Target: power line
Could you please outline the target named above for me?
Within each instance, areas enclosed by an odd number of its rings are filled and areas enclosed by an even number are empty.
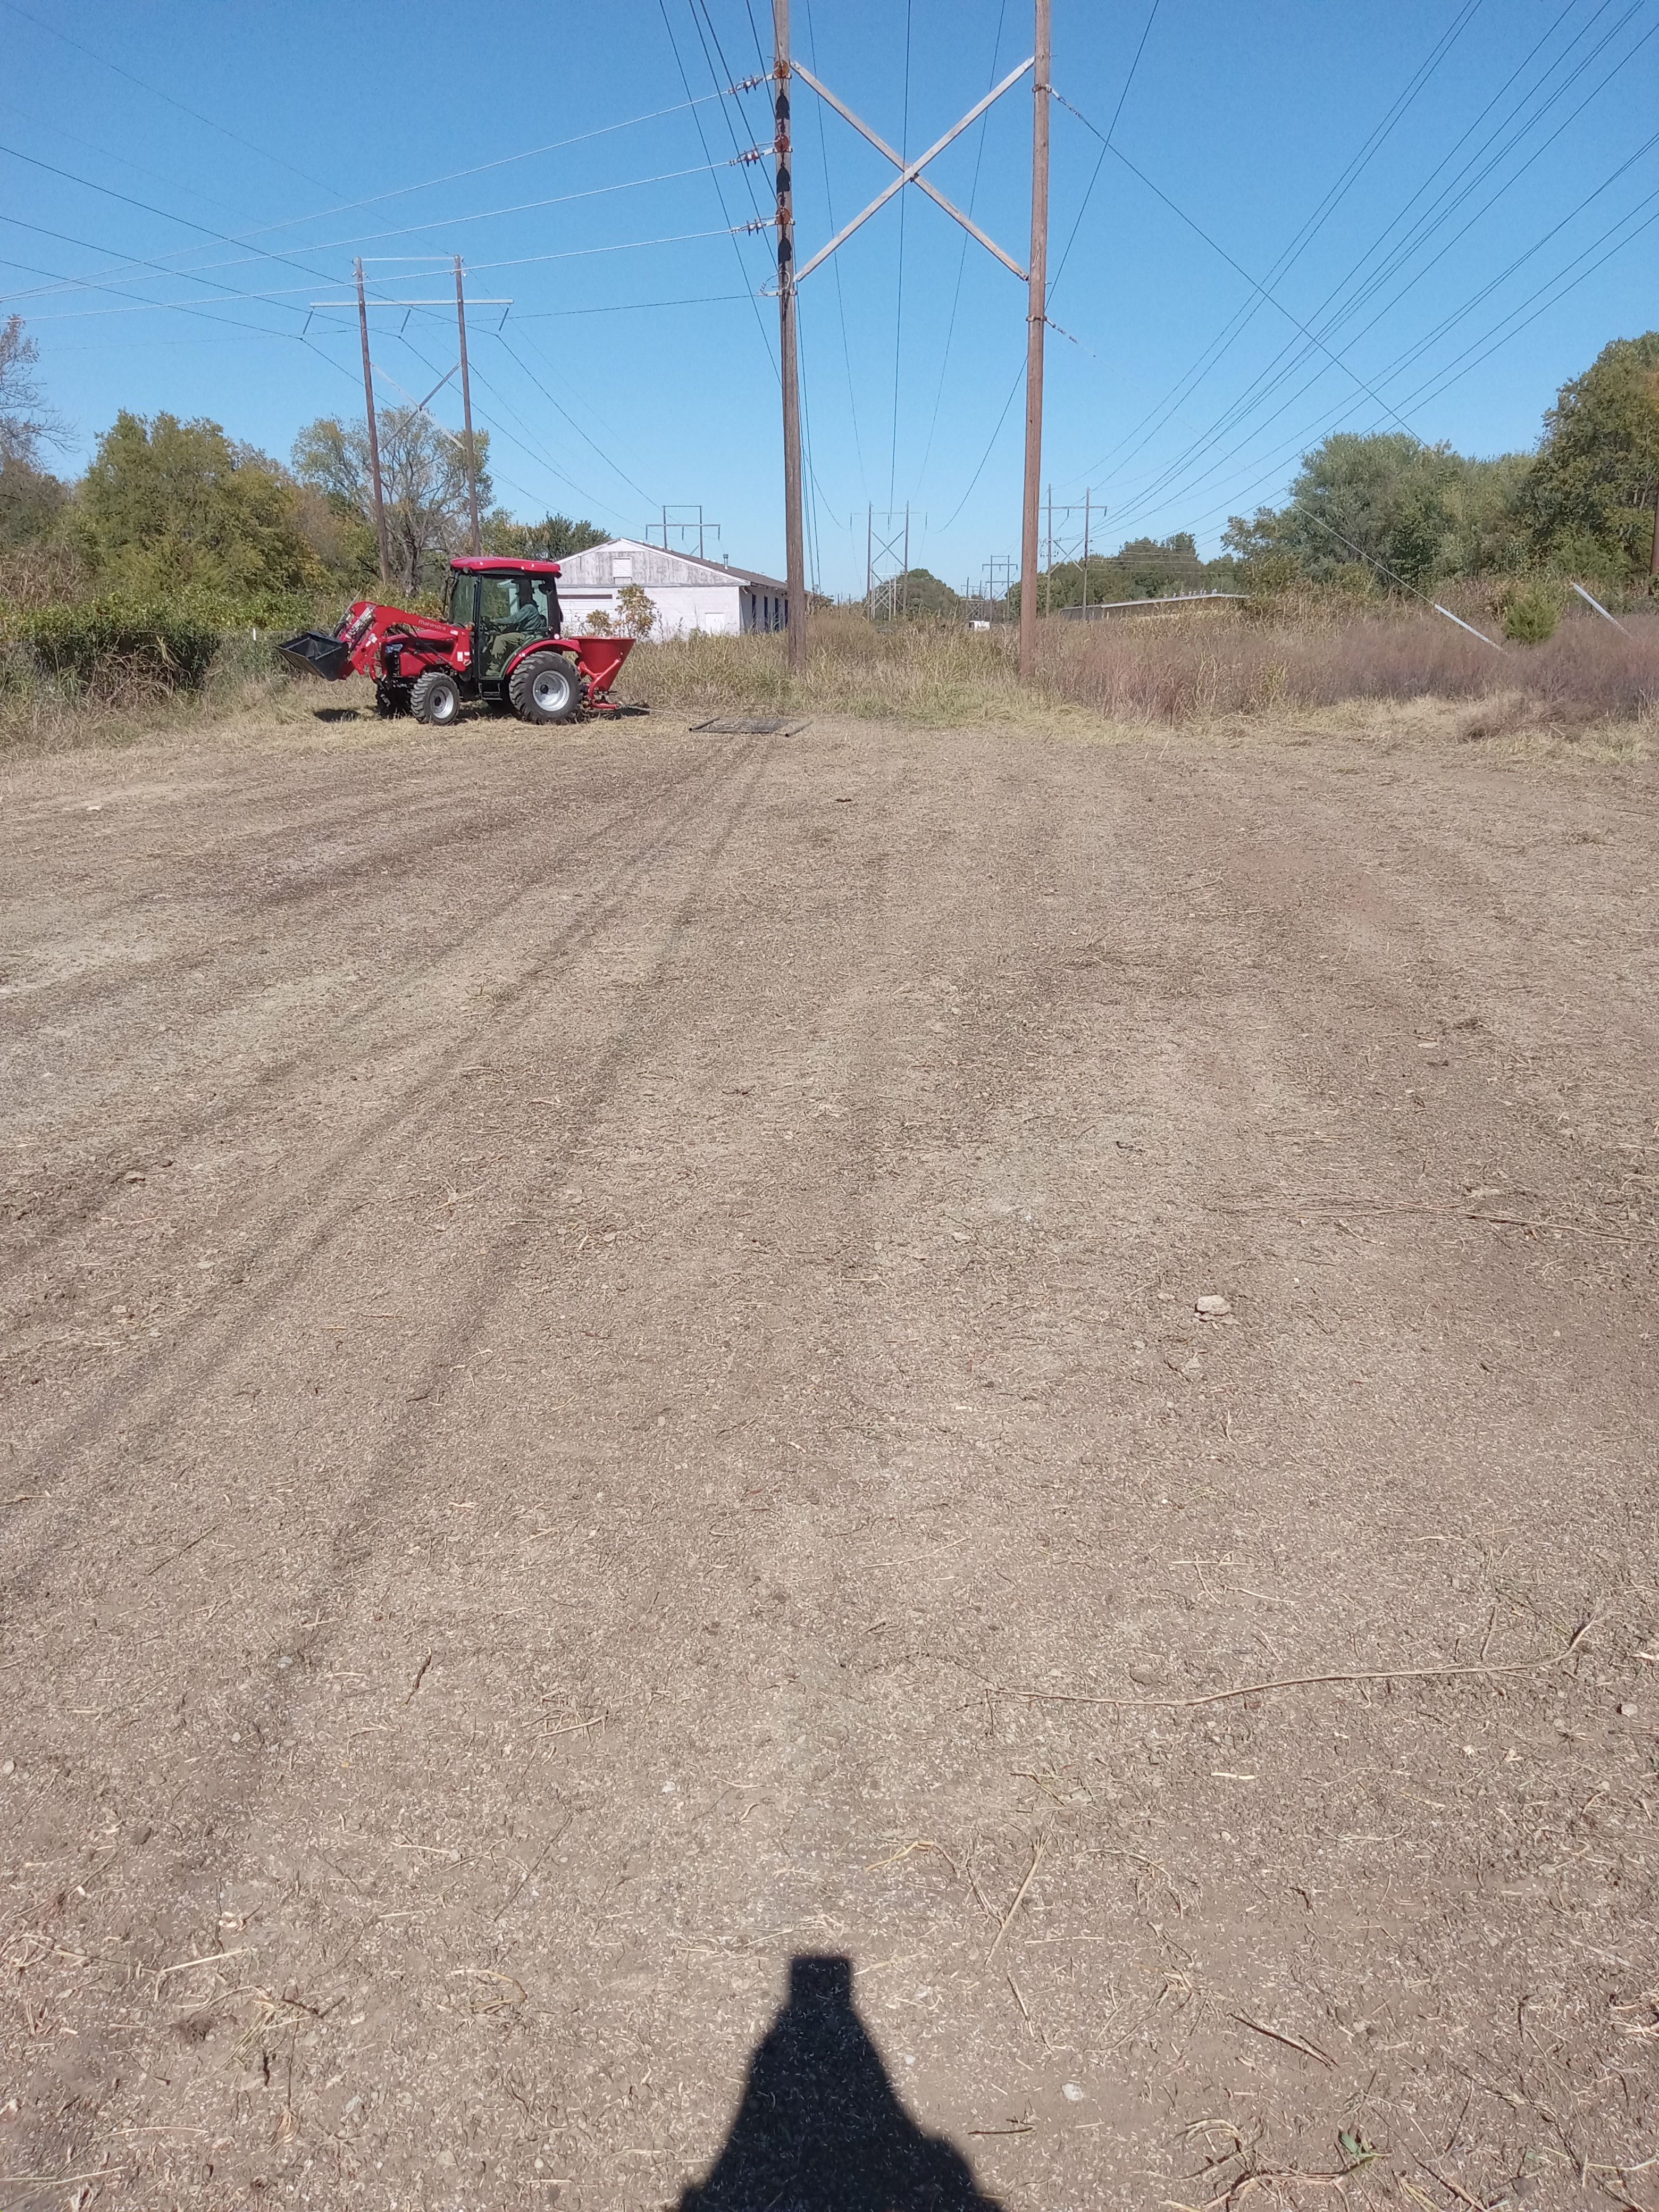
[[[693,104],[695,125],[707,159],[714,167],[713,160],[700,115],[696,114],[688,77],[671,22],[665,0],[659,0],[659,11],[688,101]],[[734,252],[768,360],[773,359],[770,342],[738,239],[738,227],[730,226]],[[730,211],[726,207],[720,177],[716,174],[714,179],[722,213],[730,225]]]
[[[1060,278],[1092,197],[1109,144],[1121,118],[1162,1],[1153,0],[1106,136],[1106,143],[1103,145],[1054,276],[1048,288],[1050,301]]]
[[[321,253],[440,229],[448,230],[464,224],[496,219],[670,181],[707,173],[702,164],[690,167],[629,180],[468,215],[441,216],[428,222],[377,233],[320,241],[302,249],[306,252]],[[178,280],[206,283],[213,271],[247,266],[285,257],[258,253],[185,270],[172,269],[161,263],[130,257],[130,265],[155,271]],[[72,284],[51,288],[51,296],[79,288]],[[713,165],[716,167],[735,166],[735,161]],[[26,300],[32,295],[20,293],[14,297]],[[276,298],[276,294],[257,295]],[[44,290],[39,296],[49,296]]]
[[[106,53],[83,45],[15,4],[15,0],[0,0],[9,11],[121,77],[228,139],[307,181],[326,190],[337,189],[262,148],[110,60]]]
[[[1431,80],[1481,0],[1469,0],[1463,11],[1434,47],[1355,155],[1276,260],[1268,276],[1271,283],[1289,269],[1331,216],[1374,154]],[[1084,473],[1099,482],[1099,472],[1132,440],[1139,440],[1131,449],[1131,458],[1218,363],[1260,309],[1260,300],[1253,298],[1236,312],[1196,362],[1124,438]],[[1090,185],[1091,194],[1109,148],[1103,145]],[[1577,1],[1565,0],[1564,16]],[[1109,142],[1115,130],[1115,118],[1106,137]]]
[[[733,303],[752,297],[747,291],[737,294],[692,295],[652,301],[612,303],[549,310],[515,311],[513,319],[515,327],[526,322],[540,319],[570,318],[702,305]]]
[[[155,172],[103,144],[81,137],[64,129],[60,122],[47,119],[37,112],[0,101],[0,111],[17,117],[20,120],[46,131],[71,144],[112,161],[141,175],[234,217],[240,211],[201,192],[198,189],[165,173]]]
[[[1491,280],[1378,373],[1380,380],[1390,379],[1417,359],[1468,314],[1606,191],[1634,164],[1659,144],[1659,133],[1653,135],[1590,191],[1570,211]],[[1146,487],[1128,503],[1125,511],[1130,514],[1144,512],[1149,504],[1167,489],[1169,472]],[[1252,439],[1322,380],[1327,371],[1322,368],[1297,389],[1277,411],[1249,434]],[[1239,453],[1251,441],[1248,437],[1204,473],[1207,476]],[[1629,216],[1621,217],[1601,239],[1610,236]],[[1601,241],[1600,238],[1583,251],[1592,252]],[[1351,407],[1338,419],[1346,420],[1353,410]]]
[[[1326,333],[1334,331],[1342,320],[1351,316],[1360,301],[1374,294],[1375,290],[1385,279],[1382,272],[1377,272],[1340,313],[1327,317],[1322,325],[1311,328],[1297,319],[1263,286],[1257,287],[1263,295],[1294,324],[1307,343],[1299,351],[1291,345],[1282,349],[1274,363],[1267,369],[1260,373],[1243,395],[1233,402],[1212,426],[1164,466],[1155,476],[1135,494],[1127,508],[1121,507],[1119,512],[1120,520],[1127,519],[1127,515],[1145,511],[1158,497],[1159,494],[1168,491],[1173,485],[1181,471],[1202,454],[1206,448],[1213,445],[1218,437],[1224,434],[1227,429],[1244,419],[1247,414],[1257,411],[1275,390],[1308,357],[1310,351],[1316,350],[1326,355],[1328,362],[1339,368],[1366,392],[1386,414],[1393,416],[1399,423],[1399,427],[1411,435],[1416,435],[1410,424],[1405,422],[1382,395],[1367,384],[1351,366],[1346,357],[1346,347],[1351,347],[1364,332],[1357,333],[1355,337],[1349,339],[1342,351],[1339,351],[1326,342]],[[1656,25],[1614,67],[1601,82],[1557,128],[1542,147],[1537,149],[1519,170],[1503,185],[1475,216],[1472,217],[1457,237],[1466,234],[1468,231],[1510,186],[1531,162],[1538,158],[1545,149],[1594,100],[1618,72],[1626,65],[1634,54],[1647,40],[1659,32],[1659,25]],[[1112,148],[1119,160],[1129,167],[1154,193],[1175,211],[1218,252],[1249,281],[1249,272],[1243,270],[1202,228],[1155,185],[1140,172],[1117,149]],[[1578,66],[1563,84],[1558,86],[1525,127],[1530,128],[1555,105],[1598,53],[1603,51],[1607,41],[1605,38]],[[1456,240],[1455,237],[1428,264],[1416,272],[1395,295],[1364,329],[1368,330],[1375,326],[1376,323],[1412,289]],[[1278,409],[1277,414],[1283,414],[1304,392],[1310,389],[1328,374],[1328,369],[1322,368]],[[1490,173],[1496,162],[1488,162],[1486,166],[1473,181],[1457,196],[1460,200],[1468,196],[1483,177]],[[1620,20],[1610,37],[1628,21],[1634,11],[1632,7]],[[1478,154],[1465,167],[1460,174],[1466,177],[1480,158]],[[1328,295],[1324,306],[1328,307],[1330,299],[1337,295],[1350,280],[1345,278],[1343,285],[1337,286],[1335,294]],[[1560,65],[1560,62],[1565,58],[1564,55],[1550,65],[1550,70],[1546,73],[1547,76]],[[1443,211],[1435,228],[1444,222],[1452,209],[1449,208]],[[1510,141],[1504,151],[1512,147],[1520,134],[1516,133]],[[1598,18],[1610,1],[1603,0],[1602,9],[1598,11]],[[1375,249],[1374,246],[1356,266],[1362,266],[1364,259]],[[1280,362],[1287,364],[1275,374],[1274,371]],[[1572,44],[1577,45],[1584,34],[1582,31]],[[1266,424],[1261,424],[1251,435],[1256,435]],[[1269,423],[1278,418],[1276,415],[1267,419]],[[1095,127],[1086,124],[1086,118],[1080,118],[1091,130]],[[1500,131],[1507,125],[1507,118],[1505,124],[1499,126]],[[1444,200],[1447,196],[1443,191],[1440,199]],[[1511,110],[1511,117],[1520,110]],[[1243,450],[1242,447],[1234,448],[1235,452]],[[1534,94],[1527,94],[1525,98],[1531,99]],[[1397,268],[1399,264],[1397,259],[1393,265]],[[1454,199],[1452,207],[1459,203]],[[1062,102],[1069,106],[1070,102]],[[1488,102],[1488,110],[1492,103]]]
[[[1529,100],[1535,100],[1548,79],[1589,33],[1612,3],[1612,0],[1601,0],[1601,3],[1589,23],[1581,29],[1561,55],[1550,64],[1533,89],[1522,96],[1466,163],[1418,222],[1406,244],[1407,248],[1426,240],[1468,198],[1504,153],[1512,148],[1524,131],[1534,127],[1564,96],[1571,85],[1634,13],[1641,0],[1636,0],[1607,35],[1590,52],[1566,80],[1557,86],[1519,131],[1513,135],[1505,148],[1473,177],[1471,173],[1493,143]],[[1479,126],[1480,123],[1503,97],[1504,93],[1525,71],[1537,54],[1558,29],[1573,4],[1573,0],[1568,0],[1568,6],[1561,10],[1542,39],[1536,42],[1527,56],[1480,112],[1473,124],[1467,128],[1453,148],[1407,204],[1407,207],[1397,215],[1346,276],[1326,296],[1315,315],[1325,319],[1316,324],[1322,349],[1330,355],[1331,349],[1322,345],[1324,337],[1339,327],[1342,321],[1349,319],[1360,305],[1375,295],[1391,271],[1400,266],[1402,255],[1398,248],[1388,266],[1372,272],[1343,308],[1331,313],[1332,306],[1352,283],[1366,263],[1403,217],[1404,214],[1428,187]],[[1293,342],[1285,345],[1274,358],[1228,406],[1210,427],[1170,461],[1135,495],[1134,506],[1143,508],[1157,491],[1171,484],[1182,468],[1198,457],[1231,428],[1257,410],[1300,364],[1308,359],[1310,349],[1307,346],[1298,349]],[[1550,143],[1590,101],[1632,58],[1627,54],[1602,82],[1557,130],[1545,144]],[[1382,313],[1397,303],[1425,273],[1430,263],[1407,281],[1366,328],[1372,327]],[[1295,398],[1321,380],[1327,371],[1322,368],[1299,389],[1285,404],[1293,404]],[[1258,301],[1235,319],[1235,325],[1241,328],[1255,311]],[[1488,210],[1522,171],[1516,171],[1486,204]],[[1522,167],[1528,166],[1545,149],[1540,147]],[[1442,211],[1432,222],[1429,222],[1437,208]],[[1109,471],[1106,477],[1108,482],[1118,471]],[[1465,233],[1479,217],[1475,216],[1465,228]],[[1100,464],[1096,464],[1091,473],[1097,473]],[[1144,437],[1139,442],[1143,447],[1146,441]]]
[[[890,453],[889,508],[892,506],[895,492],[902,356],[905,232],[908,193],[899,193],[891,437]],[[906,0],[901,152],[906,163],[908,160],[908,134],[912,50],[912,0]]]
[[[1109,142],[1078,108],[1056,90],[1053,96],[1097,136],[1123,165],[1255,290],[1312,343],[1318,347],[1363,390],[1370,391],[1364,380],[1331,349],[1239,262],[1143,171]],[[1378,404],[1386,408],[1387,403],[1372,392]]]
[[[1659,210],[1582,270],[1578,266],[1658,198],[1656,191],[1629,210],[1465,349],[1404,398],[1402,407],[1425,405],[1480,365],[1659,220]],[[1360,402],[1353,402],[1340,414],[1305,426],[1293,442],[1276,454],[1266,471],[1231,495],[1228,501],[1196,519],[1200,524],[1213,519],[1252,490],[1275,480],[1287,462],[1306,448],[1308,439],[1320,432],[1330,434],[1359,411]],[[1421,349],[1421,343],[1382,373],[1392,374]],[[1541,301],[1531,314],[1522,316],[1522,310]],[[1514,329],[1504,331],[1504,324],[1514,322]]]
[[[504,333],[497,333],[497,342],[546,400],[609,468],[649,505],[651,495],[597,444],[520,358],[507,341]]]
[[[868,477],[861,447],[842,278],[842,263],[839,256],[832,258],[831,267],[835,281],[843,361],[847,380],[850,418],[861,487],[868,494]],[[831,235],[836,232],[827,155],[827,141],[822,102],[813,102],[826,198],[826,208]],[[811,0],[802,0],[813,73],[817,75],[818,66]]]
[[[475,273],[611,254],[684,242],[693,242],[736,234],[736,230],[716,228],[704,231],[670,234],[602,246],[470,263],[469,267]],[[173,301],[131,301],[126,294],[117,294],[128,303],[118,309],[73,310],[61,314],[30,317],[31,322],[40,325],[73,319],[99,319],[114,315],[183,309],[192,303]],[[250,301],[269,301],[285,305],[293,294],[306,292],[310,287],[296,287],[280,291],[257,293],[233,292],[230,296]],[[408,304],[385,289],[384,280],[374,288],[377,305],[396,307]],[[308,271],[317,282],[331,283],[337,280],[328,271]],[[114,291],[111,286],[88,288]]]
[[[941,357],[939,380],[922,460],[915,481],[918,493],[925,481],[939,413],[966,264],[969,238],[965,231],[960,241],[958,264]],[[968,213],[972,216],[976,201],[989,115],[989,110],[981,122],[976,140],[975,166],[968,201]],[[988,85],[994,86],[1008,0],[1001,0],[993,46],[992,60]],[[822,135],[822,113],[820,106],[820,131]],[[836,264],[839,283],[839,262]],[[1154,13],[1159,2],[1154,0]]]
[[[1018,389],[1024,373],[1024,362],[1022,359],[984,451],[958,504],[943,526],[948,532],[960,514],[984,470]]]
[[[276,231],[291,228],[452,183],[557,151],[696,107],[726,95],[719,90],[583,132],[530,149],[356,200],[341,203],[317,211],[229,234],[227,242],[240,245]],[[107,270],[93,272],[98,276],[115,273],[131,258],[125,256]],[[182,268],[175,272],[184,277],[194,272]],[[259,255],[253,258],[276,258],[270,255]],[[0,4],[12,5],[12,0],[0,0]],[[77,280],[64,280],[71,288]],[[237,265],[224,263],[210,267]],[[324,249],[307,246],[304,251]],[[180,253],[196,249],[180,248]]]

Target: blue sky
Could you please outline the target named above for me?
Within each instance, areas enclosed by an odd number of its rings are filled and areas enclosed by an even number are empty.
[[[313,416],[362,409],[355,315],[310,304],[344,298],[355,253],[367,258],[382,396],[422,398],[454,360],[453,315],[395,305],[447,290],[448,254],[467,257],[474,310],[475,405],[492,433],[498,497],[526,517],[556,507],[638,535],[663,504],[703,506],[711,550],[773,570],[781,562],[780,431],[769,234],[739,228],[769,210],[769,167],[732,159],[770,137],[767,92],[720,93],[762,68],[770,0],[617,0],[600,9],[205,4],[204,0],[0,0],[0,311],[24,313],[80,462],[119,408],[204,416],[279,456]],[[1608,340],[1657,325],[1659,0],[1054,0],[1054,86],[1076,109],[1054,112],[1048,378],[1045,468],[1058,504],[1105,506],[1096,544],[1189,527],[1212,552],[1228,515],[1277,495],[1325,428],[1401,428],[1480,454],[1530,446],[1555,391]],[[887,204],[801,291],[812,564],[826,590],[863,590],[867,511],[911,508],[911,558],[958,585],[1018,545],[1024,289],[914,189]],[[920,151],[1030,51],[1030,0],[793,0],[795,51],[890,143]],[[1023,264],[1028,255],[1030,78],[939,158],[937,183]],[[882,157],[798,87],[796,198],[803,260],[893,174]],[[453,380],[432,403],[441,420],[459,422]]]

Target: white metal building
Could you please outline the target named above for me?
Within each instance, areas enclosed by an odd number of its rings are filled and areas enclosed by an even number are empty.
[[[787,586],[776,579],[627,538],[618,538],[578,554],[562,556],[558,590],[567,633],[578,635],[593,613],[603,612],[615,626],[623,626],[617,598],[618,589],[635,583],[646,590],[658,610],[658,635],[684,635],[695,630],[720,634],[780,630],[787,627]]]

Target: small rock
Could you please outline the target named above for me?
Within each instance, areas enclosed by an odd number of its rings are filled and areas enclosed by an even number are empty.
[[[1197,1357],[1194,1356],[1187,1360],[1178,1370],[1189,1380],[1195,1381],[1201,1372],[1201,1364]]]
[[[0,1763],[0,1776],[9,1777],[15,1773],[15,1761],[8,1758],[3,1763]]]
[[[1083,2100],[1085,2094],[1084,2090],[1077,2085],[1070,2083],[1062,2084],[1062,2094],[1067,2101],[1075,2103]]]
[[[1638,1715],[1638,1708],[1634,1702],[1624,1701],[1620,1704],[1617,1709],[1620,1717],[1631,1717]]]
[[[1142,1686],[1157,1686],[1162,1680],[1161,1669],[1156,1663],[1144,1661],[1131,1663],[1127,1670],[1130,1680]]]
[[[1232,1312],[1231,1302],[1226,1297],[1218,1294],[1207,1294],[1199,1297],[1195,1302],[1194,1310],[1199,1316],[1207,1319],[1223,1318]]]

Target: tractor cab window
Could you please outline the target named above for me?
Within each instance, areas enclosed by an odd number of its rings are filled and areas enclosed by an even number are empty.
[[[501,675],[514,655],[529,642],[556,635],[561,617],[551,578],[520,574],[481,575],[479,621],[484,639],[483,673],[489,678]]]
[[[465,572],[452,572],[449,583],[449,596],[446,620],[457,628],[471,628],[473,619],[474,595],[477,580],[473,574]]]
[[[481,579],[481,620],[492,629],[512,630],[524,637],[552,635],[556,622],[556,604],[550,601],[550,579],[523,574],[484,575]]]

